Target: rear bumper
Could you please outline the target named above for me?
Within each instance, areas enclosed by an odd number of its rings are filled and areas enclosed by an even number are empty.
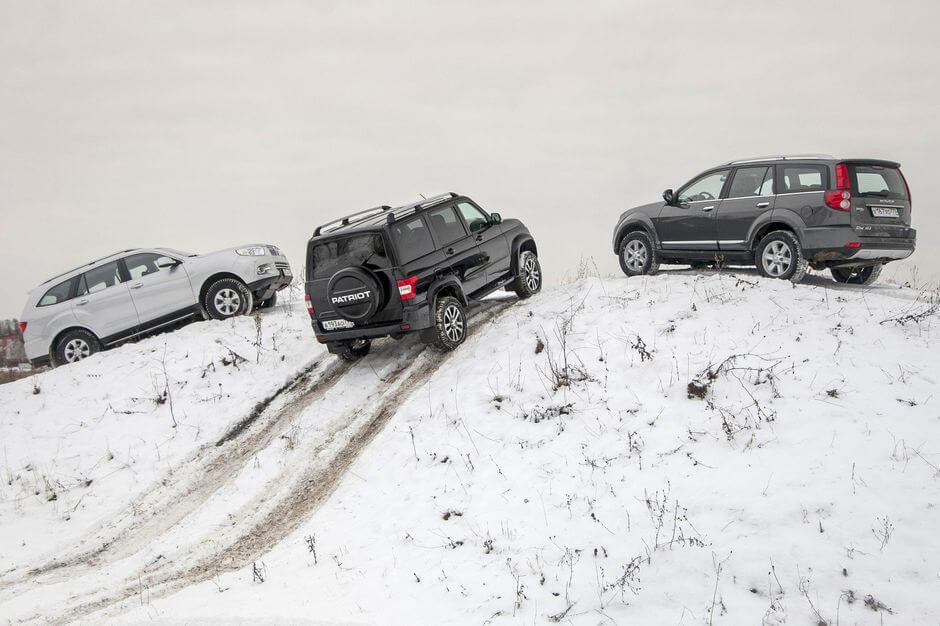
[[[420,307],[408,308],[403,309],[403,319],[385,324],[366,326],[344,330],[330,331],[324,331],[316,320],[312,320],[312,326],[317,338],[318,342],[323,343],[381,337],[423,330],[432,326],[429,306],[421,306]]]
[[[909,257],[914,252],[916,245],[916,231],[909,229],[910,237],[867,237],[861,236],[849,227],[836,228],[812,228],[804,230],[803,239],[804,254],[811,263],[826,267],[842,265],[864,264],[868,265],[888,262]]]

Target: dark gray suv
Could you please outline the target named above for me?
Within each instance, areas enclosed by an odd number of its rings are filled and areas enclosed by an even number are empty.
[[[809,267],[819,270],[828,268],[836,282],[869,284],[875,281],[885,263],[911,256],[915,247],[916,232],[911,226],[911,195],[897,162],[874,159],[838,159],[824,154],[768,157],[734,161],[708,170],[676,190],[666,189],[662,200],[623,212],[614,230],[613,247],[627,276],[655,273],[660,263],[687,264],[697,267],[713,264],[754,264],[763,276],[800,281]]]

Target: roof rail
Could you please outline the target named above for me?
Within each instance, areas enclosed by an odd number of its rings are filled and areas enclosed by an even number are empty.
[[[781,161],[792,160],[815,159],[834,159],[834,156],[827,154],[793,154],[791,155],[773,155],[761,157],[754,157],[729,161],[725,165],[734,165],[748,163],[768,161]]]
[[[112,257],[134,251],[138,248],[134,248],[130,249],[122,250],[100,258],[74,268],[55,276],[40,284],[46,284],[73,272],[95,264]]]
[[[340,226],[347,226],[351,223],[357,223],[365,220],[377,214],[390,210],[392,207],[385,205],[379,206],[352,213],[342,218],[328,222],[316,228],[314,232],[314,236],[319,236],[322,230],[329,226],[337,225]],[[352,218],[358,218],[353,221],[351,222]]]
[[[392,224],[399,218],[410,212],[416,212],[421,209],[430,207],[444,201],[459,197],[459,194],[452,192],[447,192],[417,202],[400,207],[394,212],[388,215],[387,220],[387,224]]]

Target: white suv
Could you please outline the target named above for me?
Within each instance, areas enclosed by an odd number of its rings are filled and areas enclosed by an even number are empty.
[[[252,245],[201,255],[193,255],[171,249],[157,248],[126,250],[95,261],[49,280],[30,292],[21,323],[27,356],[34,365],[59,365],[80,360],[106,347],[194,318],[224,319],[274,305],[277,291],[289,285],[293,278],[287,259],[277,247],[270,245]]]

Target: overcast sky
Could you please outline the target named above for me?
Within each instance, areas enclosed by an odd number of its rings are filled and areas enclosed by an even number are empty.
[[[164,245],[201,252],[253,241],[281,245],[299,272],[305,243],[317,224],[345,212],[450,190],[468,194],[488,209],[523,218],[537,238],[548,279],[574,274],[581,257],[593,256],[603,273],[616,271],[609,235],[618,215],[628,207],[652,201],[706,167],[737,157],[794,151],[900,160],[912,190],[919,248],[911,260],[925,276],[940,274],[940,209],[929,195],[940,161],[940,2],[658,2],[415,2],[109,2],[0,0],[0,214],[2,218],[0,317],[19,316],[28,290],[53,275],[121,248]]]

